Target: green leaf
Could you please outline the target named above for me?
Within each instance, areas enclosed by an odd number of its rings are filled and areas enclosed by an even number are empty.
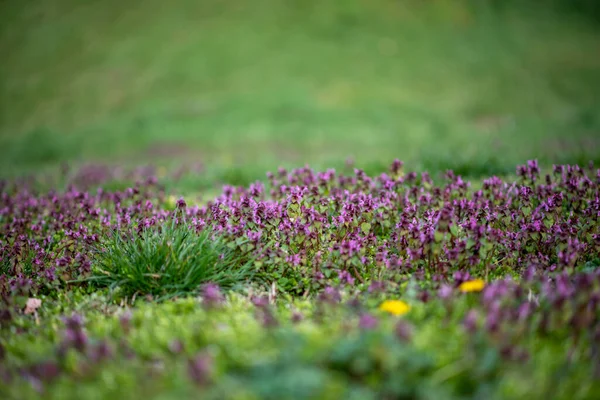
[[[453,236],[459,236],[459,226],[455,224],[451,224],[449,227],[449,229]]]
[[[444,238],[444,233],[436,231],[434,234],[434,239],[436,243],[441,243]]]
[[[369,232],[371,228],[371,224],[367,222],[363,222],[361,225],[361,230],[365,236],[366,235],[369,233]]]

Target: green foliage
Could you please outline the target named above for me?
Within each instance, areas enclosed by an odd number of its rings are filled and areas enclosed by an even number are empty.
[[[58,360],[61,366],[60,378],[44,382],[42,392],[25,376],[14,376],[10,382],[0,381],[0,394],[7,399],[109,399],[114,398],[135,399],[142,395],[149,398],[171,399],[196,397],[210,399],[329,399],[334,398],[367,399],[482,399],[518,398],[545,399],[550,392],[555,399],[590,398],[600,390],[598,382],[589,379],[590,365],[584,358],[571,364],[565,361],[566,348],[564,336],[530,336],[531,361],[512,361],[503,357],[484,334],[465,334],[460,324],[470,299],[464,298],[455,303],[453,309],[442,312],[447,306],[436,300],[420,307],[421,311],[405,315],[405,322],[414,325],[413,339],[401,340],[393,334],[398,319],[380,315],[378,328],[362,331],[356,324],[356,316],[340,307],[330,309],[320,323],[315,323],[315,302],[299,302],[293,305],[304,310],[305,320],[293,326],[287,318],[290,304],[282,304],[274,309],[281,326],[271,329],[262,329],[247,298],[231,292],[221,310],[208,310],[200,307],[196,299],[189,298],[166,302],[140,304],[133,310],[128,329],[124,329],[120,321],[124,311],[117,306],[106,307],[107,298],[102,295],[84,296],[75,293],[55,300],[44,297],[37,316],[23,315],[16,321],[20,334],[0,335],[0,342],[7,354],[3,365],[14,370],[44,361]],[[69,352],[65,359],[58,359],[55,352],[66,332],[60,317],[73,307],[72,301],[78,302],[77,312],[83,314],[89,349],[85,354]],[[213,363],[210,385],[196,386],[188,375],[185,360],[203,350],[212,355]],[[99,362],[89,357],[95,345],[106,340],[114,351],[113,356]],[[174,351],[171,345],[176,340],[181,342],[182,352]],[[123,342],[135,355],[130,358],[123,349]]]
[[[262,1],[258,2],[177,0],[166,8],[160,0],[131,1],[131,11],[123,15],[119,1],[91,2],[76,8],[72,0],[39,3],[8,1],[2,2],[0,49],[11,56],[0,65],[0,165],[3,173],[28,166],[78,160],[144,160],[162,158],[202,162],[218,171],[236,165],[239,170],[215,174],[215,182],[246,183],[256,176],[247,169],[273,170],[281,163],[323,165],[329,167],[351,155],[374,172],[378,162],[389,163],[395,156],[416,165],[425,150],[440,162],[431,162],[423,169],[457,167],[472,175],[504,170],[523,160],[536,158],[545,164],[577,157],[581,150],[597,148],[598,117],[597,94],[600,89],[597,51],[600,41],[597,27],[549,5],[558,2],[590,12],[596,0],[557,0],[535,1],[505,0],[369,1]],[[487,163],[487,158],[502,155],[498,162]],[[33,134],[38,126],[47,132]],[[40,21],[36,14],[49,15]]]
[[[541,4],[554,6],[560,11],[573,14],[587,18],[597,23],[600,23],[600,3],[596,0],[547,0],[545,1],[532,1],[531,3],[538,5]]]
[[[198,163],[204,170],[158,176],[167,193],[198,194],[203,205],[224,183],[245,186],[279,166],[294,167],[308,163],[321,169],[352,170],[353,165],[372,175],[387,172],[390,159],[398,157],[438,176],[448,168],[465,177],[514,174],[514,164],[535,157],[542,163],[599,164],[597,132],[600,128],[598,56],[600,1],[589,0],[288,1],[213,1],[177,0],[169,7],[161,0],[131,1],[126,14],[117,0],[81,4],[73,0],[25,2],[0,0],[0,51],[11,55],[0,64],[0,177],[53,168],[64,162],[103,160],[137,164],[144,162]],[[270,257],[255,265],[244,256],[252,244],[243,239],[236,243],[172,223],[144,229],[112,231],[96,248],[90,286],[62,286],[31,293],[13,291],[4,281],[4,308],[14,320],[0,331],[0,399],[100,399],[179,398],[236,399],[336,398],[363,399],[600,398],[586,337],[574,340],[569,336],[570,314],[561,314],[555,331],[540,334],[534,324],[511,335],[467,334],[462,324],[468,309],[479,309],[481,296],[473,293],[448,302],[435,297],[422,304],[417,295],[433,282],[395,286],[382,293],[363,294],[361,309],[296,298],[313,290],[308,268],[290,268],[285,258]],[[228,289],[259,278],[269,281],[278,304],[272,309],[278,327],[263,328],[249,299],[260,288],[246,288],[248,296],[230,292],[219,310],[203,308],[196,298],[165,300],[194,293],[207,281]],[[74,312],[84,316],[89,346],[85,355],[70,351],[63,360],[56,356],[66,329],[61,318]],[[375,311],[381,300],[393,295],[407,300],[413,309],[404,317],[414,328],[413,340],[401,341],[393,334],[396,320]],[[199,387],[188,377],[187,360],[202,350],[215,358],[211,387]],[[29,249],[17,259],[0,259],[0,273],[45,279],[35,270]],[[395,216],[365,216],[352,222],[352,227],[384,237],[392,232]],[[336,252],[320,245],[325,234],[344,236],[345,232],[320,232],[315,244],[297,234],[285,249],[313,257],[317,250],[339,257]],[[124,311],[109,297],[115,294],[125,297],[151,295],[162,303],[136,302],[127,333],[119,319]],[[28,367],[47,360],[61,362],[61,377],[40,384],[26,374]],[[113,357],[96,363],[89,356],[103,339],[116,351]],[[111,177],[98,185],[107,190],[133,187],[137,179]],[[502,346],[516,344],[532,359],[515,361],[501,354]],[[375,314],[379,324],[373,331],[357,329],[359,312]],[[73,179],[62,171],[50,182],[31,186],[60,190]],[[359,270],[366,282],[345,290],[364,289],[381,271],[370,264]],[[574,267],[578,273],[598,271],[600,259],[593,257]],[[263,232],[269,246],[285,239],[270,225]],[[32,314],[24,314],[26,301],[34,295],[43,305]],[[508,275],[514,264],[490,271],[490,278]],[[480,250],[494,262],[507,264],[486,245]],[[291,325],[292,310],[302,310],[304,321]],[[454,224],[447,228],[455,237],[467,234]],[[171,350],[174,339],[184,344],[181,354]],[[288,213],[300,217],[301,206],[290,206]],[[348,268],[361,264],[358,256],[346,261]],[[119,347],[124,342],[135,355],[132,359]],[[364,255],[374,260],[376,248],[367,248]],[[344,166],[346,157],[353,156],[357,164]]]
[[[230,288],[252,278],[253,274],[253,267],[250,262],[243,260],[219,238],[213,238],[209,232],[196,233],[188,227],[177,224],[175,219],[161,226],[143,229],[139,235],[115,231],[96,249],[93,270],[94,276],[88,279],[100,286],[107,286],[113,289],[119,289],[124,296],[149,294],[164,299],[196,292],[201,284],[210,282],[215,283],[224,288]]]
[[[8,138],[4,137],[0,137],[0,146],[3,148],[9,148],[10,152],[3,154],[3,162],[7,167],[16,164],[26,167],[38,167],[44,165],[55,165],[65,160],[77,160],[80,147],[80,143],[75,139],[58,133],[46,128],[38,128],[24,134]]]

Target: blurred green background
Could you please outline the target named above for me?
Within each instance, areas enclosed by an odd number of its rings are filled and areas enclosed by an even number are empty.
[[[418,169],[441,170],[452,167],[467,175],[513,173],[515,164],[534,157],[543,162],[600,163],[600,3],[594,0],[133,0],[1,0],[0,5],[0,163],[3,176],[33,171],[62,163],[106,162],[123,164],[200,162],[210,167],[250,169],[260,176],[279,165],[335,167],[351,156],[359,166],[376,171],[397,156]]]

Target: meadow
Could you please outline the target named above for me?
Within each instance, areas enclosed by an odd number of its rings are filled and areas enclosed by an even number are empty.
[[[179,399],[592,399],[600,397],[600,14],[593,1],[445,1],[311,1],[130,1],[43,0],[29,3],[7,0],[0,5],[0,131],[0,397],[4,399]]]

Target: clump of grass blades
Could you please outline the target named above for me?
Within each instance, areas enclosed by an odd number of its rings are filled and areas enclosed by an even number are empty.
[[[202,284],[210,282],[227,289],[238,285],[254,276],[252,263],[247,258],[243,259],[227,246],[222,238],[215,237],[209,232],[197,232],[182,224],[177,224],[173,220],[160,226],[144,229],[139,235],[114,231],[102,242],[95,252],[93,267],[93,276],[88,280],[101,287],[109,287],[111,291],[118,290],[122,295],[129,296],[151,294],[157,301],[196,293]]]

